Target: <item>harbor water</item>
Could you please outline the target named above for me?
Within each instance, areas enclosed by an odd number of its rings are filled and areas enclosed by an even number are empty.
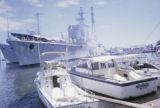
[[[0,108],[45,108],[45,107],[39,98],[35,87],[34,80],[36,76],[36,73],[40,70],[40,66],[38,65],[31,66],[25,67],[19,67],[19,65],[18,64],[14,64],[6,63],[5,61],[1,61],[0,64]],[[160,97],[160,90],[157,91],[159,92],[137,98],[129,100],[126,101],[129,101],[137,103],[143,103]],[[117,105],[112,103],[108,103],[106,102],[105,106],[102,107],[105,108],[128,108],[128,107]]]

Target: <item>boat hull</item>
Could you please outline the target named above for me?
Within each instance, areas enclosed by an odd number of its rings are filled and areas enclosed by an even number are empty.
[[[0,44],[0,48],[3,54],[4,58],[8,60],[10,62],[17,63],[18,61],[17,57],[14,51],[13,47],[9,46],[11,45],[4,44]]]
[[[105,80],[98,78],[93,77],[90,75],[85,74],[85,75],[81,73],[78,73],[74,71],[75,72],[70,72],[70,76],[72,81],[77,85],[83,88],[91,90],[95,92],[99,93],[116,98],[120,99],[124,99],[128,98],[141,96],[143,95],[157,91],[157,78],[155,77],[142,80],[136,81],[133,82],[120,84],[120,83],[113,82],[110,80]]]
[[[42,57],[42,56],[39,55],[43,53],[44,52],[65,52],[66,50],[66,46],[68,45],[63,43],[63,44],[44,42],[40,42],[24,41],[8,41],[9,44],[13,46],[15,52],[18,58],[19,64],[20,65],[22,66],[27,65],[37,64],[41,62],[42,61],[46,61],[54,59],[58,57],[58,55],[46,55]],[[82,47],[78,45],[70,45],[68,50],[69,50],[70,53],[68,54],[70,55],[75,53],[75,51],[81,49]]]
[[[40,90],[37,84],[36,85],[39,97],[45,106],[47,108],[101,108],[99,107],[104,108],[105,108],[105,105],[106,103],[98,101],[92,102],[85,102],[77,104],[69,105],[65,106],[61,106],[55,107],[54,104],[56,103],[52,103],[48,100],[50,99],[47,99],[44,95],[44,94],[41,89]]]

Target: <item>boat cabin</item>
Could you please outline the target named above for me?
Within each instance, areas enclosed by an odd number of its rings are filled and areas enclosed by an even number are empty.
[[[134,69],[127,66],[128,65],[123,65],[126,67],[124,68],[120,68],[116,61],[119,57],[117,56],[101,56],[99,57],[95,57],[91,58],[83,59],[79,62],[81,63],[79,64],[75,67],[73,67],[71,71],[81,72],[81,73],[94,76],[97,77],[105,78],[109,78],[113,79],[126,81],[127,80],[133,80],[139,78],[139,76],[134,73]],[[132,73],[129,72],[133,71],[132,72]]]

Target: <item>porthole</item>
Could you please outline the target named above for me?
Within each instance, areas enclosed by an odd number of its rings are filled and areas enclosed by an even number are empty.
[[[30,44],[29,47],[31,50],[34,48],[34,44]]]

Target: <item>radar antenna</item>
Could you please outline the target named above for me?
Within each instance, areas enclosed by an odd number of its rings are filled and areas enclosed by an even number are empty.
[[[94,14],[94,10],[92,6],[91,9],[91,19],[92,29],[92,33],[95,33],[95,21]]]

